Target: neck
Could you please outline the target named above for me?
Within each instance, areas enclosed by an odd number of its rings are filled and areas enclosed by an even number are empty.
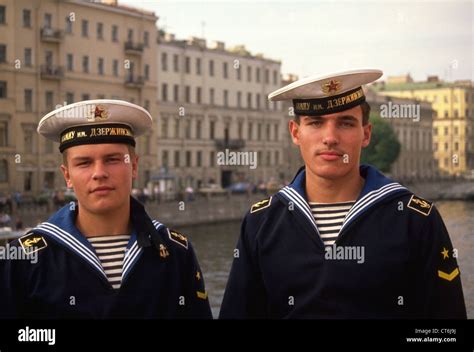
[[[360,176],[358,167],[347,174],[340,178],[334,179],[323,178],[311,172],[310,168],[306,168],[306,192],[309,202],[329,203],[344,202],[356,200],[361,192],[365,183],[365,179]]]
[[[98,236],[128,234],[131,232],[130,215],[130,202],[126,202],[126,206],[109,213],[101,213],[99,214],[90,212],[83,207],[79,207],[79,211],[76,220],[76,226],[85,237],[91,237]]]

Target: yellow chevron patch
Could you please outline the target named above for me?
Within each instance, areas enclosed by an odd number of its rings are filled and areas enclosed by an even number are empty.
[[[460,273],[458,268],[456,268],[449,274],[444,272],[440,270],[438,270],[438,275],[439,277],[448,281],[451,281],[459,275]]]
[[[208,293],[206,292],[196,291],[197,297],[204,300],[207,299]]]
[[[250,213],[254,213],[261,210],[266,208],[270,206],[272,198],[271,196],[269,199],[266,199],[256,203],[252,205],[250,212]]]

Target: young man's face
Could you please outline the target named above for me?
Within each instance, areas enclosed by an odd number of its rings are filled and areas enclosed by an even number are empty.
[[[371,129],[371,124],[362,125],[362,110],[360,106],[357,106],[342,112],[319,116],[300,116],[300,124],[292,119],[289,124],[290,131],[294,143],[300,147],[300,151],[307,168],[314,174],[323,178],[336,180],[345,176],[359,167],[361,148],[365,147],[370,143]]]
[[[128,147],[124,144],[96,144],[94,145],[85,145],[75,146],[67,149],[67,166],[63,165],[60,167],[63,173],[68,187],[73,187],[80,206],[93,213],[107,213],[124,206],[129,200],[132,185],[132,181],[137,175],[137,165],[138,157],[130,154]]]

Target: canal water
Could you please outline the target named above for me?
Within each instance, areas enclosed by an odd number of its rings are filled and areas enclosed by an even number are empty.
[[[226,284],[233,257],[233,253],[240,231],[240,222],[230,222],[218,224],[176,228],[190,237],[196,251],[205,279],[213,314],[217,319]],[[458,248],[458,261],[462,275],[463,289],[469,318],[474,319],[474,202],[456,201],[439,201],[436,205],[443,218],[452,240],[454,248]]]

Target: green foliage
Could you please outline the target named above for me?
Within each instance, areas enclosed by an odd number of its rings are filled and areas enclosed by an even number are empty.
[[[372,132],[371,141],[368,147],[367,147],[362,150],[361,163],[367,163],[373,165],[383,172],[389,172],[391,166],[396,160],[400,152],[401,146],[391,125],[382,119],[378,115],[370,113],[370,122],[372,125]]]

